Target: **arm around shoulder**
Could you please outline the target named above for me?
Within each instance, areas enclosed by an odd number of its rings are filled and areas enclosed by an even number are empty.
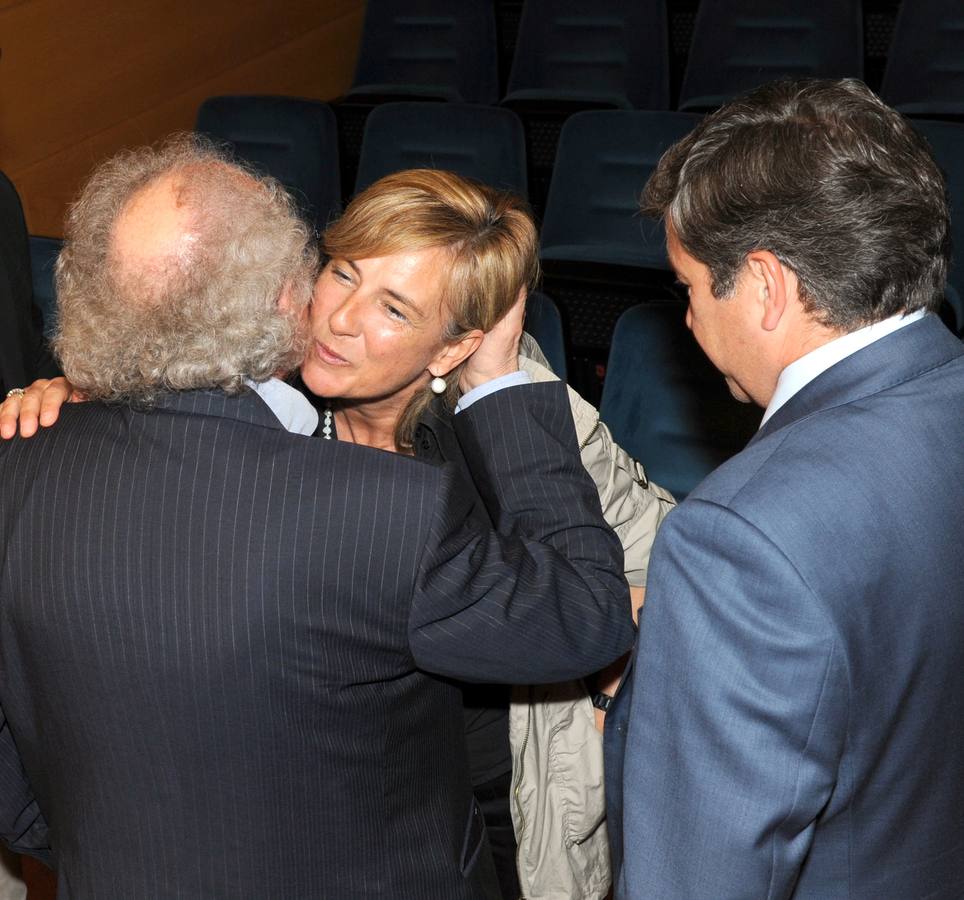
[[[419,588],[410,623],[410,642],[422,668],[467,679],[513,683],[561,680],[585,675],[616,659],[631,646],[634,634],[619,542],[600,514],[595,489],[580,463],[565,392],[559,385],[530,385],[511,388],[484,398],[454,419],[459,440],[497,531],[485,531],[465,522],[448,482],[439,500],[429,546],[421,562]]]

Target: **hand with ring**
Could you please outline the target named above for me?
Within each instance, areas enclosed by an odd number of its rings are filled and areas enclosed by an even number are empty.
[[[9,391],[0,408],[0,438],[7,439],[14,437],[18,430],[22,437],[32,437],[40,427],[47,427],[58,420],[60,408],[65,402],[76,402],[84,399],[64,377],[58,377],[53,379],[39,379],[26,388],[15,388]]]

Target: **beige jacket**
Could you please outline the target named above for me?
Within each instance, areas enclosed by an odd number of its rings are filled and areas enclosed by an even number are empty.
[[[510,740],[513,758],[512,814],[518,847],[518,868],[523,897],[527,900],[593,900],[606,897],[611,881],[605,814],[602,737],[595,727],[592,703],[582,682],[569,682],[558,684],[514,687],[510,713]],[[625,573],[629,584],[645,586],[650,553],[657,527],[675,502],[667,491],[648,481],[643,467],[615,444],[607,427],[600,422],[598,411],[569,388],[570,401],[583,463],[597,485],[605,518],[619,536],[625,552]],[[523,337],[521,367],[536,381],[558,380],[545,363],[537,345],[527,335]]]

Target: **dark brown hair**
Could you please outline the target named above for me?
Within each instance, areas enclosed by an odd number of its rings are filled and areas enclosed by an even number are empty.
[[[798,276],[806,311],[825,326],[848,331],[902,312],[940,307],[950,253],[949,217],[943,178],[925,143],[901,115],[887,106],[859,81],[846,79],[774,82],[728,104],[710,116],[664,154],[644,191],[643,212],[666,218],[685,250],[710,268],[715,297],[729,296],[748,253],[761,248],[772,252]]]

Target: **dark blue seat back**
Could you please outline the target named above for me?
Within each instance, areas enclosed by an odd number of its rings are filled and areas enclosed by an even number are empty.
[[[708,109],[716,107],[738,94],[780,77],[863,77],[862,16],[859,0],[747,0],[702,0],[698,9],[691,46],[679,101],[679,109]]]
[[[494,4],[489,0],[368,0],[359,55],[353,85],[349,94],[413,96],[473,103],[496,103],[499,94]]]
[[[654,481],[681,498],[691,491],[708,473],[745,446],[762,419],[762,411],[753,405],[739,403],[730,395],[723,378],[704,355],[685,325],[685,307],[677,303],[639,305],[626,311],[616,324],[599,412],[618,443],[643,464]]]
[[[914,128],[927,139],[937,162],[945,176],[950,205],[951,222],[952,260],[948,278],[956,293],[948,292],[947,301],[954,307],[955,300],[960,305],[960,296],[964,294],[964,123],[922,120],[912,120]],[[964,327],[964,309],[957,308],[958,329]]]
[[[908,114],[964,115],[964,4],[959,0],[904,0],[900,8],[881,88],[881,95],[888,103]]]
[[[21,387],[39,377],[52,377],[58,372],[42,337],[42,311],[33,293],[31,258],[28,233],[22,204],[16,187],[4,173],[0,171],[0,399],[11,388]]]
[[[628,108],[663,109],[668,107],[669,93],[667,16],[665,0],[595,0],[589,4],[582,0],[526,0],[521,17],[517,42],[505,101],[580,101]]]
[[[668,269],[662,224],[640,216],[639,200],[643,187],[663,152],[693,128],[700,117],[685,113],[612,110],[580,112],[572,116],[563,127],[541,232],[541,254],[544,259],[582,261],[649,268]]]
[[[567,377],[566,351],[560,311],[550,297],[540,292],[532,292],[527,299],[525,329],[538,343],[555,374],[564,382]]]
[[[449,170],[500,189],[510,190],[524,197],[527,190],[524,134],[521,122],[513,112],[504,108],[473,105],[408,102],[386,103],[373,109],[366,123],[355,187],[356,193],[385,175],[402,169],[428,167]]]
[[[954,322],[951,327],[959,337],[964,338],[964,301],[959,293],[952,284],[948,283],[945,287],[945,293],[944,297],[945,309],[949,309],[954,318]]]
[[[55,269],[56,261],[64,242],[58,239],[34,236],[29,236],[29,249],[34,302],[40,309],[43,319],[43,330],[45,337],[50,337],[56,328],[57,318],[55,279]]]
[[[275,96],[220,96],[207,99],[198,112],[195,130],[230,146],[238,158],[247,162],[260,171],[277,179],[292,193],[313,225],[320,231],[339,212],[341,197],[336,119],[329,105],[317,101]]]

